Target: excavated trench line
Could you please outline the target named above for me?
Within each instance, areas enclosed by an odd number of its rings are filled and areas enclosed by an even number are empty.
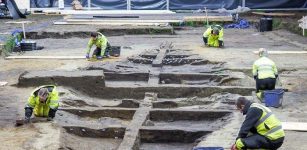
[[[64,128],[63,136],[75,135],[75,138],[93,138],[108,141],[108,139],[120,139],[120,142],[115,142],[111,149],[191,149],[197,139],[202,138],[216,130],[218,130],[229,121],[232,116],[232,102],[227,101],[227,98],[221,101],[215,100],[219,97],[210,98],[215,94],[220,93],[230,93],[248,96],[254,88],[237,86],[223,86],[224,83],[232,80],[241,80],[242,78],[233,76],[226,72],[219,72],[223,69],[220,64],[210,62],[197,58],[191,58],[192,61],[181,61],[184,59],[189,59],[189,55],[185,54],[181,55],[165,48],[160,50],[153,55],[147,55],[141,54],[142,58],[151,60],[151,66],[146,65],[147,70],[138,69],[137,65],[125,66],[130,63],[118,64],[114,66],[95,66],[89,67],[85,70],[71,71],[42,71],[26,72],[20,76],[18,86],[36,86],[44,84],[55,84],[60,86],[72,88],[77,93],[84,94],[102,99],[118,99],[122,102],[116,106],[108,107],[89,104],[81,100],[76,101],[72,100],[62,102],[68,107],[60,108],[59,112],[62,115],[57,116],[58,122]],[[187,65],[193,63],[190,70],[186,71],[179,68],[172,70],[164,70],[171,65],[178,67]],[[175,99],[189,97],[198,97],[202,98],[211,97],[206,100],[194,100],[188,101]],[[197,109],[189,108],[181,109],[182,106],[194,106],[192,105],[206,106],[211,109]],[[140,82],[144,83],[139,85],[124,84],[126,82]],[[212,65],[212,72],[208,71],[204,64],[208,65]],[[125,68],[124,71],[115,68],[121,67]],[[194,72],[193,68],[200,72]],[[134,100],[123,100],[126,98]],[[127,59],[133,62],[132,58]],[[71,117],[71,121],[66,119]],[[215,110],[216,106],[220,109]],[[205,68],[202,70],[198,70],[200,68]],[[118,84],[112,84],[118,82]]]

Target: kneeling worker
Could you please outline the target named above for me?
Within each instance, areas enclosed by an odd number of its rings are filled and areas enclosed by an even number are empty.
[[[94,44],[96,45],[96,49],[94,51],[92,56],[95,57],[96,55],[97,59],[102,59],[103,57],[104,56],[109,57],[109,52],[111,51],[111,47],[106,37],[101,33],[97,32],[93,32],[92,34],[91,32],[91,37],[88,43],[86,55],[86,58],[89,59],[89,57],[91,49]]]
[[[47,86],[43,86],[39,87],[33,91],[31,95],[28,99],[28,101],[25,108],[25,120],[26,122],[30,122],[30,119],[32,115],[34,108],[34,115],[37,117],[47,117],[47,120],[50,121],[54,118],[59,105],[58,99],[59,99],[58,93],[56,89],[56,86],[52,85],[45,85]]]
[[[278,77],[278,73],[277,68],[274,62],[267,57],[268,55],[268,53],[266,49],[262,48],[260,48],[258,53],[260,58],[254,62],[252,71],[254,78],[256,81],[256,94],[259,99],[262,100],[263,95],[262,92],[264,90],[271,90],[275,89],[276,79]]]
[[[241,127],[237,138],[235,143],[232,147],[232,150],[260,149],[266,149],[275,150],[282,146],[284,140],[285,134],[280,121],[276,117],[269,108],[257,103],[253,103],[243,97],[239,97],[236,102],[237,109],[241,111],[246,116],[244,121]]]
[[[219,25],[213,25],[209,27],[203,34],[203,39],[204,43],[206,46],[215,47],[224,47],[223,36],[223,27]]]

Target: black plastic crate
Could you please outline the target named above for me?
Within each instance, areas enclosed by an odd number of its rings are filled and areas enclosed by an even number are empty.
[[[22,41],[20,44],[21,50],[24,51],[29,51],[36,50],[37,49],[36,44],[36,42],[34,41]]]

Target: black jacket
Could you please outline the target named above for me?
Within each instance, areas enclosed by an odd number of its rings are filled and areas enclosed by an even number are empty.
[[[262,110],[258,108],[252,107],[250,107],[252,103],[251,102],[247,104],[246,104],[243,109],[243,115],[246,115],[245,119],[240,129],[237,139],[239,138],[243,138],[247,137],[247,136],[249,132],[256,133],[258,132],[254,126],[261,117],[262,115]]]

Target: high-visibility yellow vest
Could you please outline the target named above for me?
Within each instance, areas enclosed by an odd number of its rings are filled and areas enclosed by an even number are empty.
[[[58,98],[59,100],[57,89],[56,91],[56,86],[52,85],[45,85],[39,87],[34,90],[29,98],[27,103],[27,107],[31,107],[34,108],[34,115],[40,117],[48,117],[49,112],[50,108],[53,109],[57,109],[59,105]],[[49,94],[47,98],[46,103],[42,103],[39,101],[38,90],[41,88],[45,88],[52,89],[52,91],[49,91]]]
[[[275,74],[276,76],[278,73],[277,68],[274,62],[268,58],[266,57],[262,57],[260,58],[254,62],[253,66],[253,70],[252,71],[254,76],[258,76],[258,79],[273,78],[275,78]]]
[[[203,37],[209,38],[208,39],[208,45],[212,46],[217,47],[219,46],[219,42],[217,41],[223,41],[223,27],[219,25],[214,25],[210,27],[203,33]],[[219,30],[219,34],[217,35],[213,35],[212,32],[213,28],[218,28]]]
[[[107,46],[108,41],[106,37],[101,33],[97,32],[98,34],[97,38],[95,39],[97,40],[94,40],[91,38],[88,43],[87,49],[87,53],[90,53],[90,51],[93,45],[96,45],[96,47],[100,48],[102,52],[101,54],[103,55],[105,50]]]
[[[254,107],[258,108],[262,110],[262,115],[260,119],[257,122],[254,127],[257,129],[258,134],[262,135],[266,137],[271,140],[276,140],[280,138],[285,136],[284,129],[283,131],[281,123],[271,111],[271,110],[266,107],[262,105],[257,103],[253,103],[250,107]]]

